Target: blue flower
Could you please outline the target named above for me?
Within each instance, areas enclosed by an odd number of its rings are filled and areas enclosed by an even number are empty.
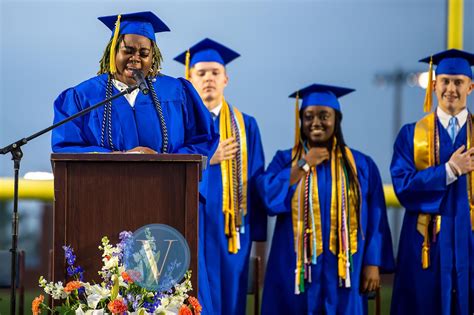
[[[158,293],[154,295],[152,302],[145,302],[143,303],[143,307],[147,309],[148,312],[152,313],[159,307],[161,303],[160,298],[163,296],[159,293]]]
[[[81,281],[83,280],[83,275],[84,271],[82,267],[79,266],[75,267],[74,264],[76,260],[76,257],[73,250],[70,246],[63,246],[63,250],[65,251],[65,256],[68,266],[66,270],[69,277],[75,277]]]
[[[116,245],[120,250],[120,254],[116,255],[119,257],[119,261],[122,262],[125,257],[126,261],[129,257],[131,253],[131,249],[133,245],[133,241],[132,236],[133,236],[132,232],[128,231],[122,231],[119,235],[120,242]]]
[[[63,246],[63,248],[65,252],[65,257],[68,265],[72,266],[75,263],[76,257],[74,253],[72,248],[69,246]]]

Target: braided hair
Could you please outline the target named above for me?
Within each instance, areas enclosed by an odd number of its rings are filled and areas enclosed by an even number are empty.
[[[350,163],[345,150],[346,144],[343,137],[342,128],[342,120],[343,116],[341,112],[335,109],[335,127],[333,135],[337,141],[336,145],[342,154],[343,164],[344,167],[347,171],[349,179],[350,185],[350,190],[354,193],[353,197],[355,202],[354,203],[356,206],[356,213],[360,214],[361,202],[361,190],[359,181],[355,169],[353,169]],[[297,151],[303,150],[302,142],[307,140],[302,129],[303,127],[301,123],[300,130],[301,140]],[[300,120],[302,120],[303,111],[300,109]],[[297,158],[298,154],[293,157],[291,163]],[[328,147],[331,148],[332,138],[331,139]]]
[[[169,144],[168,133],[166,123],[161,104],[157,96],[153,83],[154,78],[159,74],[162,60],[162,55],[155,41],[150,40],[152,44],[152,49],[153,57],[151,70],[147,75],[147,82],[151,92],[152,100],[155,106],[160,122],[160,127],[163,139],[162,148],[162,153],[167,153]],[[103,147],[108,147],[112,150],[116,149],[113,142],[112,131],[112,101],[109,101],[104,107],[104,111],[102,119],[101,136],[100,145]],[[100,61],[100,68],[97,74],[105,74],[110,74],[110,52],[112,44],[112,38],[108,44]],[[106,92],[106,97],[109,98],[112,94],[112,79],[110,75],[108,77]],[[120,35],[117,40],[116,51],[118,50],[119,44],[124,40],[124,35]]]
[[[345,147],[346,147],[342,131],[341,123],[342,121],[342,114],[339,110],[335,110],[336,115],[335,119],[335,123],[334,136],[337,141],[336,145],[342,154],[343,164],[344,162],[344,167],[347,171],[350,185],[350,189],[354,194],[353,196],[355,199],[354,205],[356,205],[356,213],[360,214],[361,200],[361,190],[359,181],[357,176],[356,171],[352,166],[347,156]]]
[[[153,56],[151,72],[150,71],[146,76],[153,77],[157,76],[160,70],[162,61],[162,54],[155,41],[150,40],[152,45],[152,52]],[[110,52],[112,44],[112,37],[106,47],[101,59],[99,63],[100,67],[97,75],[103,74],[110,73]],[[121,42],[122,42],[124,38],[124,34],[120,34],[118,38],[115,49],[118,51],[119,46]]]

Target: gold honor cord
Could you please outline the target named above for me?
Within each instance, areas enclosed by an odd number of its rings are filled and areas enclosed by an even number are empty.
[[[225,234],[228,238],[228,249],[230,253],[237,253],[240,248],[240,237],[238,229],[242,223],[241,215],[246,215],[247,211],[247,192],[248,178],[247,174],[248,164],[247,141],[244,122],[242,113],[234,107],[231,110],[224,98],[219,120],[220,142],[233,137],[237,140],[236,132],[238,132],[239,140],[239,150],[237,154],[240,154],[241,166],[240,174],[237,174],[237,159],[225,160],[220,163],[221,169],[223,192],[223,211],[225,219]],[[234,117],[237,130],[233,130],[231,114]],[[240,190],[242,191],[241,199],[233,193]],[[234,185],[238,185],[237,189],[234,191]]]
[[[422,170],[440,164],[436,157],[439,157],[439,135],[436,134],[436,115],[434,112],[427,115],[417,122],[415,126],[414,137],[414,159],[417,170]],[[429,225],[432,220],[432,216],[427,214],[418,214],[417,229],[424,238],[422,249],[422,266],[425,270],[430,265],[429,256],[430,245],[429,232]],[[469,200],[471,223],[471,228],[474,232],[474,200],[473,195],[474,181],[474,177],[471,172],[467,174],[467,191]],[[467,149],[473,147],[472,124],[472,115],[469,113],[467,120]],[[441,226],[441,216],[437,215],[433,217],[436,225],[436,233],[439,233]]]
[[[345,177],[341,161],[342,155],[334,143],[331,153],[331,174],[332,178],[331,189],[331,203],[330,214],[331,220],[329,246],[331,253],[338,256],[338,275],[345,280],[347,277],[347,264],[349,261],[348,253],[343,251],[342,246],[338,246],[338,242],[342,241],[341,230],[342,226],[342,222],[337,220],[342,217],[337,213],[342,213],[342,193],[346,201],[345,214],[350,213],[345,224],[348,224],[349,230],[347,236],[351,255],[356,254],[358,246],[357,242],[358,225],[354,193],[350,188],[348,192],[342,191],[342,186],[340,177],[344,182],[345,187],[349,187],[349,179]],[[305,190],[307,175],[299,181],[291,202],[292,208],[292,214],[294,245],[296,255],[295,284],[295,294],[305,291],[302,285],[304,281],[301,276],[304,272],[305,260],[303,249],[303,241],[305,229],[304,212],[306,200]],[[318,257],[323,251],[322,227],[318,185],[318,178],[316,167],[312,167],[310,176],[313,183],[311,193],[312,216],[308,216],[310,228],[310,255]],[[357,170],[352,153],[346,146],[346,154],[352,169]],[[302,150],[294,150],[297,157],[293,159],[292,166],[296,165],[296,161],[303,157]],[[316,242],[316,252],[313,246]],[[350,212],[346,211],[349,205]],[[295,147],[301,145],[296,143]],[[310,227],[314,225],[314,229]]]
[[[436,157],[435,146],[439,148],[439,141],[435,134],[436,115],[433,111],[416,123],[414,133],[414,156],[415,166],[417,170],[423,170],[436,165]],[[422,269],[426,269],[430,266],[429,256],[430,248],[429,225],[432,219],[432,216],[428,214],[419,214],[417,221],[417,230],[423,237],[421,256]],[[436,233],[439,233],[441,222],[441,217],[437,215],[434,219],[436,223]]]
[[[473,199],[474,191],[474,176],[472,172],[467,173],[468,194],[470,209],[471,225],[471,229],[474,233],[474,197]],[[474,141],[472,123],[472,117],[469,113],[467,121],[467,150],[468,150],[473,147],[474,147]]]

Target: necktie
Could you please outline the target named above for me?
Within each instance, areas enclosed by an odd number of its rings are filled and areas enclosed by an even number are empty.
[[[449,121],[448,127],[447,130],[452,141],[452,143],[454,143],[457,133],[458,123],[456,122],[458,122],[456,117],[451,117]]]
[[[217,116],[214,112],[210,112],[211,114],[212,119],[214,120],[218,117]]]

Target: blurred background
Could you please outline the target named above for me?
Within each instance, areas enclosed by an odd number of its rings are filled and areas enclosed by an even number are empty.
[[[418,75],[429,67],[416,61],[446,48],[448,39],[448,0],[271,0],[170,1],[78,0],[59,1],[43,0],[0,0],[0,148],[50,125],[53,118],[53,102],[60,92],[93,76],[97,72],[100,59],[111,32],[97,20],[98,16],[140,11],[153,11],[170,27],[171,32],[157,34],[157,42],[164,56],[163,73],[173,76],[184,76],[184,67],[171,59],[204,37],[212,38],[239,52],[242,56],[227,66],[230,81],[225,95],[229,102],[258,120],[268,165],[277,149],[291,148],[293,141],[293,101],[287,97],[291,92],[315,82],[354,88],[358,91],[341,99],[344,135],[349,146],[371,155],[379,167],[384,183],[390,184],[389,167],[394,139],[401,125],[421,119],[424,91],[418,84]],[[20,248],[26,250],[26,273],[29,287],[35,287],[38,275],[47,273],[47,254],[41,251],[50,247],[51,203],[23,199],[20,203]],[[23,147],[24,154],[20,175],[30,172],[51,172],[50,155],[50,132]],[[463,0],[464,5],[463,40],[463,50],[474,52],[474,0]],[[0,203],[0,250],[10,249],[11,203],[7,198]],[[403,210],[389,209],[395,249]],[[0,156],[0,177],[13,177],[10,156]],[[0,305],[8,305],[8,295],[0,295]],[[9,261],[0,261],[0,269],[9,268]],[[0,189],[12,189],[3,185]]]

